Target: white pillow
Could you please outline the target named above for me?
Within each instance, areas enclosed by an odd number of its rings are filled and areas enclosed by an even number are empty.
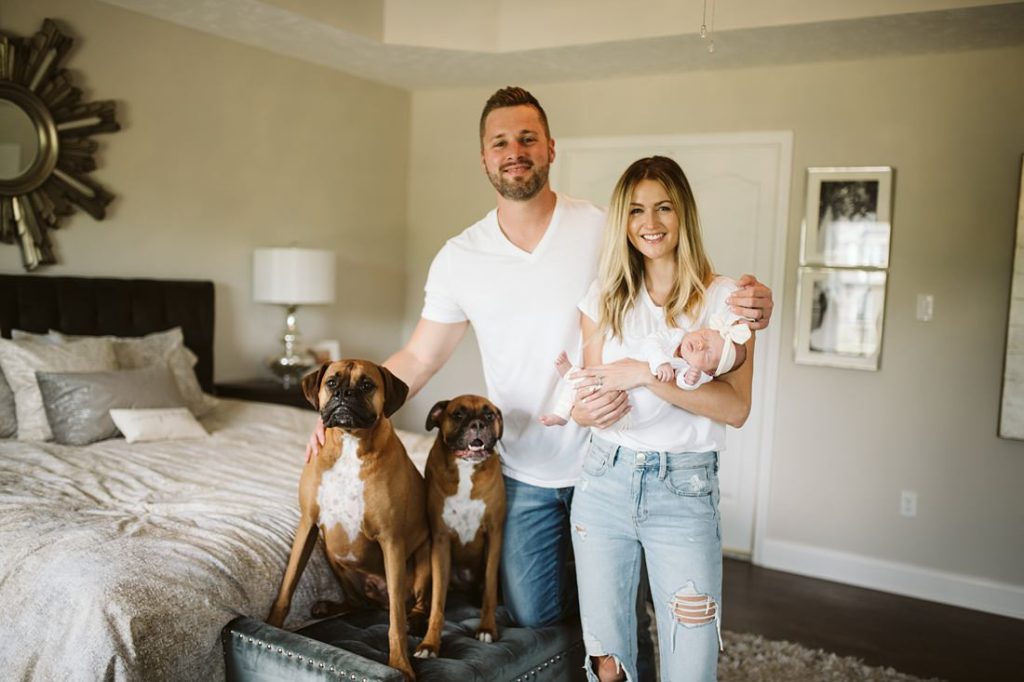
[[[0,366],[14,395],[17,421],[17,436],[19,440],[40,441],[50,440],[52,436],[35,374],[38,370],[47,372],[104,371],[118,369],[112,343],[106,339],[96,338],[56,344],[29,339],[16,341],[0,339]]]
[[[183,399],[194,415],[200,418],[216,405],[216,399],[204,394],[193,369],[197,361],[196,357],[184,344],[182,331],[179,326],[165,331],[152,333],[142,337],[123,337],[109,336],[105,337],[113,342],[119,369],[138,369],[153,365],[167,365],[170,369]],[[88,337],[66,335],[50,329],[50,336],[60,340],[79,339]]]
[[[129,409],[110,409],[111,418],[128,443],[176,439],[188,439],[209,437],[207,433],[187,408],[175,408]]]

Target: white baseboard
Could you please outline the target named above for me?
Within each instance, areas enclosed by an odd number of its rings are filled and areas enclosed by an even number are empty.
[[[1020,619],[1024,619],[1024,586],[1002,583],[960,574],[939,571],[909,564],[887,561],[854,554],[783,541],[764,538],[756,553],[755,563],[763,567],[951,605]]]

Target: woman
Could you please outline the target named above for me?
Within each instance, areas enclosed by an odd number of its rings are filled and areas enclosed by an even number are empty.
[[[741,427],[750,410],[753,340],[746,342],[748,362],[695,391],[685,391],[672,382],[659,382],[646,363],[636,360],[645,337],[675,327],[704,327],[712,315],[731,315],[725,300],[736,287],[730,279],[715,276],[703,246],[694,197],[683,172],[673,160],[655,156],[634,162],[619,179],[612,198],[598,278],[580,306],[584,343],[584,394],[631,389],[629,426],[605,429],[607,420],[584,409],[573,415],[582,424],[595,427],[581,478],[575,489],[571,514],[589,680],[636,680],[636,615],[634,611],[642,550],[646,561],[658,626],[661,680],[715,680],[720,637],[719,623],[722,567],[718,507],[718,453],[725,444],[725,424]]]

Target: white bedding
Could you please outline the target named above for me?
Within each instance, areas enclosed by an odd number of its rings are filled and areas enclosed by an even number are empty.
[[[298,517],[297,485],[303,462],[303,448],[314,420],[312,411],[225,399],[201,422],[211,434],[207,439],[128,444],[120,438],[82,447],[0,440],[0,678],[15,680],[223,680],[223,661],[218,633],[226,623],[239,614],[265,618],[284,570]],[[314,600],[341,597],[320,549],[312,555],[295,594],[287,627],[300,625]],[[433,438],[426,434],[400,434],[421,470]]]

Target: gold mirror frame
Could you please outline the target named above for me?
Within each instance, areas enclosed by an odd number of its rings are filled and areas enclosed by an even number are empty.
[[[14,178],[0,180],[0,242],[20,245],[24,269],[33,270],[40,265],[57,263],[48,230],[58,228],[61,217],[71,214],[77,205],[97,220],[102,220],[113,196],[86,175],[97,167],[93,155],[98,146],[90,135],[119,130],[113,101],[83,103],[81,90],[72,86],[68,73],[62,66],[74,41],[61,33],[53,21],[46,18],[40,31],[28,39],[11,38],[0,34],[0,99],[11,102],[27,114],[35,128],[39,146],[35,160],[29,168]]]

